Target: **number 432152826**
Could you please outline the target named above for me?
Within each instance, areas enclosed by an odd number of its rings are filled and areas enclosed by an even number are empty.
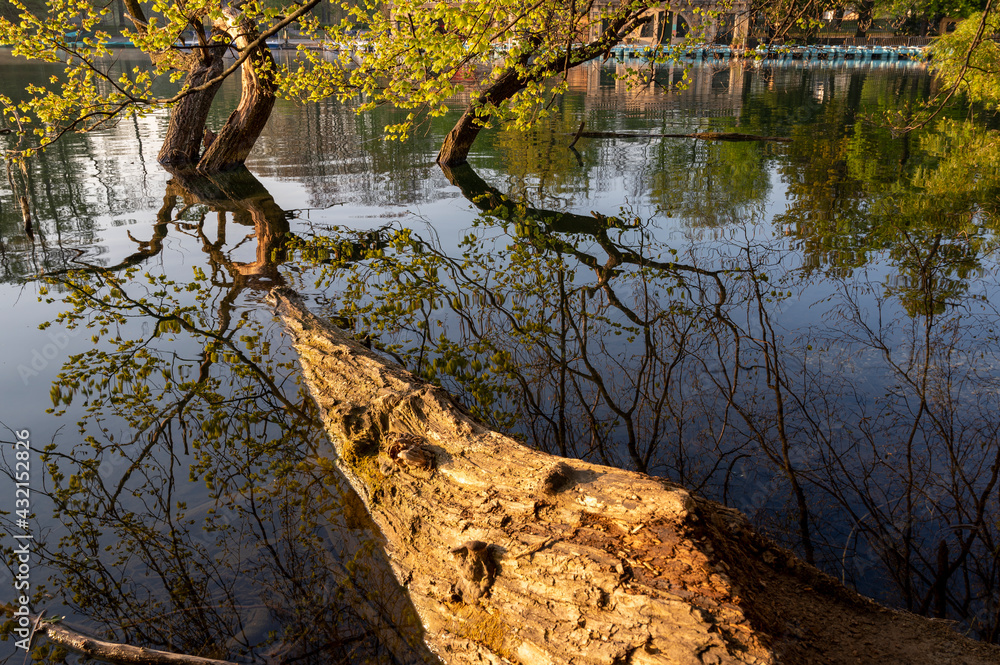
[[[15,469],[14,478],[16,482],[15,499],[16,516],[20,519],[26,520],[30,513],[30,491],[29,487],[30,475],[30,436],[27,429],[16,432],[17,440],[15,444]]]

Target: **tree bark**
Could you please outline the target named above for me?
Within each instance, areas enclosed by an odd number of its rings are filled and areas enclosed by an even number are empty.
[[[262,43],[255,47],[251,56],[241,67],[242,94],[238,106],[231,114],[222,128],[206,148],[205,152],[197,164],[197,171],[204,173],[214,173],[237,168],[243,165],[265,126],[273,108],[276,98],[277,85],[274,79],[275,65],[273,58],[266,44]],[[224,12],[225,18],[216,22],[216,28],[232,37],[236,49],[242,53],[261,35],[256,25],[240,16],[234,10],[227,8]]]
[[[445,139],[437,157],[437,162],[444,166],[456,166],[466,163],[471,147],[483,126],[489,120],[489,116],[480,110],[486,105],[494,105],[511,98],[527,84],[520,79],[516,71],[508,69],[491,85],[486,89],[471,103]]]
[[[300,355],[304,375],[339,456],[337,463],[359,493],[384,536],[395,574],[409,593],[426,630],[425,642],[447,664],[483,663],[574,664],[855,663],[862,648],[867,662],[900,664],[913,662],[996,663],[1000,650],[963,638],[943,624],[884,609],[862,598],[754,532],[740,513],[694,496],[678,486],[640,474],[552,456],[526,448],[472,420],[449,395],[378,356],[310,313],[295,293],[281,287],[271,295]]]
[[[481,124],[476,123],[475,110],[467,109],[453,128],[447,135],[437,157],[437,163],[447,166],[456,166],[466,163],[471,147],[482,128]]]
[[[446,662],[599,663],[772,663],[774,659],[754,635],[745,614],[734,604],[732,587],[680,531],[697,519],[695,502],[686,491],[638,474],[574,461],[562,461],[529,449],[472,421],[444,392],[387,363],[307,312],[299,299],[286,289],[275,289],[280,314],[295,338],[309,383],[340,454],[340,463],[385,535],[390,558],[427,629],[427,645]],[[652,571],[671,565],[669,553],[679,550],[690,575],[677,587],[655,583]],[[417,436],[433,461],[408,467],[397,448],[401,434]],[[635,546],[641,541],[648,550],[641,554]]]
[[[203,90],[188,95],[171,108],[167,132],[158,155],[158,162],[173,173],[192,169],[198,163],[202,150],[206,122],[215,96],[222,84],[221,80]],[[175,53],[156,53],[150,54],[153,65],[167,58],[175,61],[173,67],[188,71],[184,81],[187,88],[196,88],[218,78],[224,70],[224,45],[203,42],[187,55],[178,57]],[[149,25],[142,4],[137,0],[122,0],[129,20],[138,33],[144,35],[148,33]],[[199,31],[205,30],[199,21],[192,25]]]
[[[217,134],[207,130],[206,125],[213,101],[222,83],[221,79],[205,89],[186,96],[172,108],[167,133],[158,157],[159,163],[174,173],[196,170],[202,174],[218,173],[243,166],[271,114],[276,98],[277,85],[274,80],[275,63],[265,43],[253,48],[251,55],[241,66],[241,97],[238,105]],[[213,43],[195,49],[196,56],[188,65],[186,84],[190,87],[197,87],[219,77],[223,72],[225,44]],[[260,35],[258,27],[231,8],[224,8],[222,17],[214,23],[216,33],[228,36],[233,47],[243,54]]]
[[[206,124],[212,103],[223,81],[219,81],[205,90],[186,96],[171,109],[167,132],[158,156],[159,163],[169,170],[175,171],[189,170],[197,164],[201,155]],[[223,49],[209,46],[197,49],[199,58],[191,64],[185,81],[188,87],[196,87],[218,77],[223,72]]]

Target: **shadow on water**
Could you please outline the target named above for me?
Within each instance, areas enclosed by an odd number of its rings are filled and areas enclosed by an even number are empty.
[[[995,307],[996,280],[981,268],[991,245],[985,236],[956,233],[952,224],[969,222],[968,215],[929,215],[920,199],[891,192],[894,226],[879,232],[898,237],[891,251],[872,243],[867,269],[816,287],[813,270],[802,268],[783,235],[763,235],[750,223],[723,240],[666,242],[656,224],[624,208],[618,216],[568,214],[506,197],[466,166],[444,174],[481,213],[454,250],[446,248],[433,233],[388,225],[379,230],[380,242],[361,259],[336,252],[357,234],[337,227],[297,241],[292,252],[300,266],[312,261],[327,298],[327,312],[423,376],[458,394],[478,417],[542,450],[662,475],[742,510],[777,537],[844,581],[889,602],[920,613],[959,620],[981,639],[998,639],[998,524],[1000,360]],[[825,314],[807,329],[786,329],[782,317],[823,302]],[[962,203],[941,199],[942,212]]]
[[[34,610],[68,615],[68,624],[115,641],[240,662],[299,663],[437,663],[423,644],[419,619],[393,574],[364,507],[338,471],[313,404],[299,381],[294,354],[269,316],[254,316],[244,300],[280,284],[290,217],[248,171],[239,171],[220,178],[174,177],[168,184],[148,241],[132,238],[139,248],[114,267],[87,266],[50,273],[47,288],[61,292],[66,309],[53,324],[94,336],[91,347],[68,358],[52,388],[53,415],[78,422],[79,437],[63,432],[42,452],[42,466],[35,470],[32,582]],[[191,243],[205,256],[186,281],[154,262],[170,241]],[[61,653],[43,644],[35,655],[58,662]],[[13,471],[13,458],[5,453],[7,474]]]

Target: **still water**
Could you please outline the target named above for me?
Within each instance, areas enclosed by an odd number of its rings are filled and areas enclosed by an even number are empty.
[[[30,580],[35,610],[66,616],[68,624],[121,641],[241,661],[425,662],[417,619],[393,578],[361,505],[338,475],[287,341],[264,299],[268,289],[282,283],[307,294],[315,309],[456,394],[485,421],[547,451],[660,474],[746,512],[761,528],[849,584],[894,605],[957,619],[981,638],[998,640],[998,381],[996,217],[1000,177],[992,118],[940,117],[926,130],[895,138],[881,121],[905,116],[935,88],[922,68],[695,68],[688,90],[669,91],[682,72],[665,68],[641,91],[620,86],[613,62],[579,70],[553,117],[529,134],[484,132],[467,167],[442,172],[433,159],[452,118],[429,122],[407,144],[381,142],[380,127],[396,121],[388,108],[360,116],[341,104],[279,104],[245,171],[213,180],[172,178],[155,164],[166,117],[128,118],[113,129],[62,142],[31,164],[34,239],[27,237],[10,190],[0,187],[0,296],[8,313],[2,337],[4,464],[13,475],[15,432],[30,431],[31,520],[5,516],[6,533],[33,535]],[[0,54],[5,94],[51,73]],[[752,133],[791,141],[718,142],[648,136],[707,131]],[[590,130],[638,135],[570,142],[582,120]],[[221,96],[214,122],[222,123],[239,92],[230,85]],[[10,558],[0,598],[14,602],[15,562]],[[0,491],[4,511],[15,508],[14,477]]]

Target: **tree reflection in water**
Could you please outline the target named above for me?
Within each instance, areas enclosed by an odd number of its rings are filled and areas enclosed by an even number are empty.
[[[60,527],[49,531],[40,509],[36,553],[49,579],[34,601],[36,610],[60,603],[110,639],[183,653],[254,662],[437,662],[422,644],[420,622],[390,570],[362,505],[337,472],[312,403],[299,383],[294,359],[267,317],[253,317],[240,299],[284,282],[279,271],[290,218],[246,170],[213,178],[177,177],[169,183],[149,241],[137,240],[138,250],[115,267],[86,267],[50,275],[50,288],[61,290],[69,309],[58,317],[69,328],[86,328],[94,337],[92,349],[70,356],[52,390],[55,415],[78,416],[82,444],[49,444],[44,453],[45,489]],[[152,264],[170,233],[196,240],[208,259],[208,271],[195,266],[193,280],[170,279]],[[256,244],[253,261],[234,259],[245,243]],[[233,244],[231,222],[254,229]],[[43,646],[40,656],[58,659]]]
[[[540,209],[504,197],[467,168],[445,173],[482,212],[455,252],[407,228],[384,227],[370,249],[359,258],[355,233],[335,227],[294,244],[299,262],[315,261],[328,313],[419,373],[459,395],[477,416],[544,450],[658,474],[742,509],[760,524],[835,575],[882,599],[921,613],[959,619],[981,639],[999,639],[998,480],[1000,474],[997,312],[987,297],[997,286],[985,275],[970,288],[985,245],[941,226],[900,224],[893,232],[905,239],[875,263],[818,291],[810,270],[800,270],[783,240],[757,239],[752,226],[735,224],[737,241],[670,246],[660,239],[656,225],[624,211],[619,217],[577,215]],[[808,330],[791,331],[781,327],[803,297],[826,312]]]

